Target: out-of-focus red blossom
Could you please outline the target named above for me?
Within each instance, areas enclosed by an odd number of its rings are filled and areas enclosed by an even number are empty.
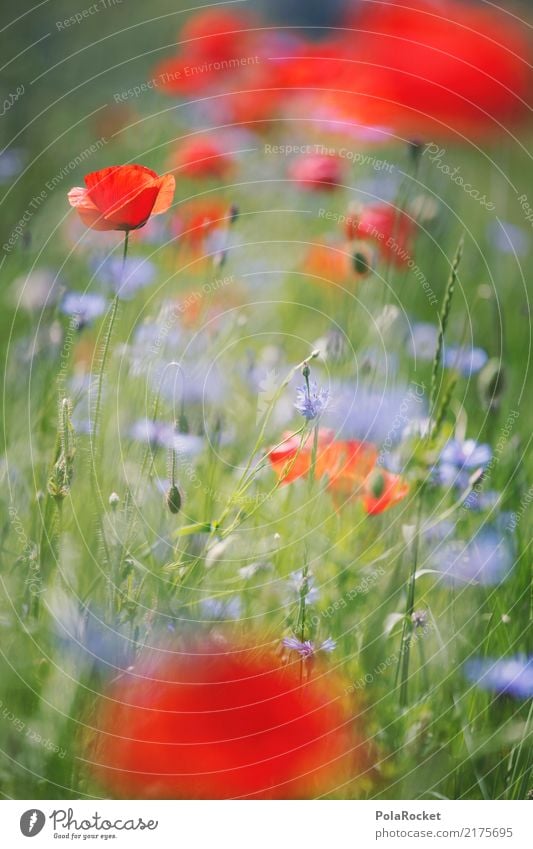
[[[192,17],[182,31],[183,49],[176,57],[163,61],[157,68],[159,86],[171,94],[228,93],[222,98],[228,118],[240,122],[269,122],[285,108],[292,110],[291,103],[312,96],[312,114],[327,114],[339,123],[384,127],[409,134],[446,135],[460,133],[475,136],[517,123],[528,115],[531,89],[530,50],[525,30],[503,11],[456,0],[409,0],[392,0],[386,3],[364,3],[349,11],[340,36],[315,43],[294,36],[288,45],[283,35],[234,13],[204,11]],[[258,65],[239,64],[238,58],[259,56]]]
[[[360,116],[369,123],[382,124],[410,132],[430,131],[444,133],[480,134],[501,124],[506,127],[527,116],[531,90],[530,47],[525,31],[504,11],[458,0],[443,0],[437,3],[426,0],[393,0],[386,3],[364,3],[348,16],[347,25],[353,28],[353,64],[345,70],[339,89],[347,90],[351,80],[354,96],[343,99],[345,111]]]
[[[302,42],[298,49],[294,49],[290,51],[292,55],[277,61],[278,78],[285,88],[297,95],[303,90],[310,90],[316,96],[326,89],[334,89],[344,73],[344,62],[350,58],[349,40],[338,38],[333,40],[323,41],[317,43],[307,42]]]
[[[186,140],[179,145],[172,158],[172,168],[178,170],[179,174],[192,178],[222,178],[227,176],[233,168],[233,159],[216,140],[208,136],[198,136]]]
[[[343,683],[335,673],[317,664],[311,677],[302,681],[299,662],[283,664],[279,657],[265,650],[210,642],[188,652],[173,654],[151,664],[139,666],[111,686],[100,709],[91,757],[98,779],[115,797],[209,799],[250,798],[308,798],[334,789],[367,767],[366,745],[353,729],[353,719]]]
[[[317,190],[333,190],[343,183],[343,171],[342,162],[339,157],[318,153],[316,154],[305,154],[298,157],[292,162],[289,168],[289,174],[290,178],[305,189]]]
[[[349,248],[349,244],[341,243],[336,244],[323,242],[316,242],[309,247],[303,260],[302,269],[310,278],[325,284],[342,284],[348,282],[353,274],[353,270]]]
[[[227,117],[227,121],[231,121],[238,125],[243,124],[250,124],[254,130],[259,131],[268,129],[272,120],[278,115],[285,93],[275,75],[274,69],[261,65],[245,69],[245,75],[239,77],[232,86],[220,99],[220,104]]]
[[[227,10],[204,10],[190,17],[179,35],[182,48],[178,54],[159,63],[154,70],[154,77],[157,81],[157,88],[169,94],[192,95],[214,90],[223,91],[233,87],[231,81],[240,79],[255,66],[247,62],[245,58],[257,56],[262,35],[254,30],[254,18],[241,12],[237,14]]]
[[[194,252],[202,251],[206,246],[206,240],[218,230],[227,230],[231,224],[231,206],[225,201],[218,199],[206,200],[196,199],[182,205],[172,220],[171,224],[173,235],[179,238],[180,243],[188,247]]]
[[[372,240],[379,246],[379,250],[382,256],[399,266],[407,264],[411,258],[414,247],[414,240],[417,228],[416,222],[405,211],[401,210],[390,204],[380,203],[363,207],[359,212],[349,215],[345,225],[346,236],[351,239]]]
[[[85,176],[86,188],[77,187],[70,190],[68,196],[70,205],[75,208],[84,224],[91,229],[107,231],[111,230],[130,231],[144,226],[151,215],[157,215],[167,211],[173,200],[175,188],[175,178],[169,174],[160,176],[150,169],[140,165],[109,166]]]
[[[244,56],[248,41],[256,37],[252,29],[255,23],[253,17],[245,12],[237,12],[221,9],[206,9],[190,17],[182,28],[179,39],[190,56],[198,56],[207,61],[218,62]]]
[[[243,291],[234,285],[219,291],[215,290],[207,295],[199,296],[197,286],[182,294],[176,300],[176,305],[180,318],[180,323],[189,328],[197,328],[201,326],[204,332],[211,332],[216,333],[222,318],[234,309],[242,305],[245,300]],[[190,273],[195,273],[193,268]]]
[[[408,494],[409,488],[407,483],[399,476],[386,471],[377,465],[378,451],[375,444],[353,440],[335,440],[333,431],[322,427],[319,431],[317,456],[315,463],[315,478],[320,479],[327,476],[328,485],[338,507],[354,499],[360,499],[366,512],[370,515],[376,515],[385,511],[400,501]],[[309,475],[312,467],[312,437],[308,438],[300,450],[300,438],[289,435],[280,446],[269,452],[269,460],[280,481],[285,484]]]

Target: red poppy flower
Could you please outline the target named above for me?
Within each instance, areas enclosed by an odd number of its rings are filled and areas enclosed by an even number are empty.
[[[353,777],[366,761],[364,744],[350,731],[351,718],[344,688],[336,675],[322,667],[316,667],[312,678],[301,680],[300,663],[282,664],[279,658],[263,650],[208,643],[188,653],[167,654],[161,661],[138,667],[111,687],[99,715],[97,736],[92,755],[98,779],[117,797],[206,799],[253,798],[312,798]]]
[[[378,454],[376,446],[371,443],[353,440],[343,441],[336,441],[332,430],[321,428],[319,432],[318,448],[315,463],[315,479],[328,478],[328,488],[332,493],[338,506],[352,499],[360,499],[366,512],[371,515],[376,515],[392,507],[406,496],[409,488],[406,482],[399,476],[391,474],[377,466]],[[311,435],[299,451],[300,439],[290,436],[279,447],[270,451],[269,459],[281,482],[285,484],[309,475],[312,465],[312,449],[313,441]]]
[[[246,32],[253,26],[253,18],[240,10],[238,14],[230,10],[218,9],[206,9],[191,16],[187,21],[180,32],[179,39],[184,44],[188,55],[200,57],[206,61],[221,62],[245,55],[248,40],[255,37],[253,33]]]
[[[191,178],[223,178],[230,172],[233,166],[232,157],[213,139],[207,136],[199,136],[185,140],[179,147],[173,156],[172,163],[173,168],[177,169],[181,174]]]
[[[262,36],[260,32],[253,31],[253,19],[240,12],[238,15],[228,10],[205,10],[190,17],[178,37],[184,46],[178,55],[164,60],[156,66],[153,77],[157,82],[157,87],[169,94],[196,94],[214,89],[225,90],[234,77],[244,78],[251,69],[245,57],[252,59],[258,54]]]
[[[206,240],[217,232],[227,230],[231,223],[231,208],[226,201],[217,199],[207,200],[197,199],[189,202],[181,206],[172,221],[172,230],[182,243],[188,246],[195,252],[200,251],[205,248]]]
[[[118,230],[125,231],[134,230],[144,226],[150,216],[160,214],[168,210],[172,202],[175,189],[175,178],[169,174],[160,177],[152,170],[140,165],[113,166],[85,175],[86,188],[72,188],[68,194],[69,204],[76,209],[82,221],[87,227],[98,230]]]
[[[378,245],[380,253],[395,264],[399,266],[407,264],[411,258],[417,226],[415,222],[407,213],[388,204],[379,203],[363,207],[359,213],[352,213],[347,219],[345,230],[349,238],[370,239]]]
[[[343,243],[336,244],[320,243],[315,243],[308,248],[302,267],[304,271],[319,282],[323,281],[327,283],[342,284],[350,278],[350,256],[347,246]]]
[[[325,154],[305,154],[295,159],[291,164],[289,170],[290,178],[306,189],[317,190],[332,190],[338,187],[343,182],[343,173],[342,162],[338,157]]]
[[[291,56],[287,58],[280,58],[277,63],[279,82],[286,88],[288,92],[293,91],[297,94],[302,90],[310,91],[316,95],[327,88],[334,89],[342,78],[345,72],[344,62],[350,58],[351,50],[347,39],[337,39],[329,41],[321,41],[317,43],[304,42],[291,48]],[[287,52],[286,46],[283,52]]]
[[[365,3],[349,14],[347,25],[352,27],[352,62],[346,67],[344,82],[338,89],[353,91],[352,104],[341,96],[352,115],[358,114],[367,122],[383,124],[412,133],[423,132],[479,134],[525,118],[529,110],[531,85],[530,52],[525,33],[504,10],[453,0],[442,0],[437,4],[428,0],[412,0],[408,3],[391,1],[386,3]]]

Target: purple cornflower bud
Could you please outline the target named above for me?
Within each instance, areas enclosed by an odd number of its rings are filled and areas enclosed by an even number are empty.
[[[421,609],[413,612],[411,616],[411,620],[415,628],[423,628],[427,623],[428,618],[427,611]]]
[[[309,659],[319,652],[323,652],[330,653],[334,651],[336,647],[336,643],[332,638],[328,638],[319,645],[317,646],[310,640],[302,641],[295,637],[287,637],[282,640],[282,645],[290,650],[295,651],[304,659]]]

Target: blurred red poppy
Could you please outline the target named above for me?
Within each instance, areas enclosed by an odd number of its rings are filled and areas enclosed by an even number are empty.
[[[145,225],[150,216],[160,214],[168,210],[173,200],[175,188],[175,178],[169,174],[160,176],[150,169],[140,165],[125,165],[110,167],[85,175],[86,188],[77,187],[70,190],[68,197],[70,205],[75,208],[84,224],[91,229],[128,231],[137,229]]]
[[[354,499],[360,499],[366,512],[371,515],[376,515],[392,507],[408,494],[409,488],[406,482],[400,477],[380,468],[377,464],[378,452],[374,444],[355,440],[339,441],[335,440],[333,431],[321,427],[319,431],[318,448],[315,463],[315,479],[328,477],[327,487],[332,493],[338,506]],[[312,453],[313,441],[311,435],[300,450],[300,438],[289,436],[280,446],[270,451],[269,459],[281,482],[285,484],[309,475],[312,467]]]
[[[305,154],[296,158],[291,164],[289,170],[289,175],[292,180],[306,189],[317,190],[333,190],[343,183],[343,172],[342,163],[339,157],[319,153],[317,154]]]
[[[351,242],[316,242],[309,247],[302,263],[302,270],[309,276],[309,281],[326,284],[335,284],[340,287],[347,283],[352,289],[354,281],[359,281],[364,275],[358,273],[355,268],[353,256],[353,246]],[[372,264],[372,258],[368,257],[368,263]]]
[[[262,33],[253,30],[253,19],[242,12],[238,14],[228,10],[207,9],[190,16],[178,37],[183,46],[177,55],[163,60],[155,67],[154,78],[157,87],[169,94],[193,95],[213,90],[223,91],[231,87],[230,81],[235,77],[246,75],[255,62]]]
[[[232,170],[233,164],[232,157],[213,139],[208,136],[198,136],[182,142],[175,152],[172,158],[172,167],[179,170],[180,174],[192,178],[223,178]]]
[[[181,243],[192,249],[193,253],[207,248],[206,242],[218,232],[222,235],[230,226],[232,222],[232,213],[231,206],[224,200],[216,198],[207,200],[197,199],[181,205],[179,210],[172,220],[172,232],[177,236]]]
[[[526,117],[529,111],[531,85],[530,50],[524,29],[505,10],[454,0],[442,0],[438,3],[427,0],[412,0],[408,3],[394,1],[385,3],[363,3],[350,13],[346,23],[353,28],[352,39],[353,49],[350,66],[345,67],[343,83],[338,85],[340,91],[353,91],[352,99],[339,96],[339,101],[353,116],[358,115],[369,123],[382,124],[411,133],[424,132],[478,134],[510,124]]]
[[[99,712],[97,735],[92,755],[97,777],[116,797],[208,799],[251,798],[305,798],[331,791],[361,770],[366,760],[364,743],[354,735],[346,691],[338,677],[324,667],[315,666],[313,677],[302,679],[299,662],[282,664],[280,658],[264,650],[210,642],[186,652],[165,653],[162,659],[125,675],[110,688]]]
[[[414,239],[417,228],[416,222],[405,212],[389,204],[379,203],[363,207],[359,212],[347,216],[345,231],[349,239],[368,239],[376,243],[382,256],[399,266],[407,264],[411,258],[414,247]]]
[[[251,16],[241,10],[237,13],[230,9],[205,9],[189,17],[182,29],[178,39],[183,43],[189,56],[197,56],[207,61],[220,62],[245,55],[248,40],[254,37],[253,32],[249,32],[253,27],[254,21]]]

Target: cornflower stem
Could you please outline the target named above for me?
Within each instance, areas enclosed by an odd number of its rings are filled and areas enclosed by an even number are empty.
[[[308,362],[317,357],[319,353],[318,351],[313,351],[310,356],[291,369],[291,370],[278,389],[273,397],[263,418],[263,422],[254,446],[251,452],[245,468],[238,482],[235,490],[229,499],[221,515],[216,523],[216,528],[220,527],[231,510],[245,483],[247,483],[248,477],[252,468],[253,460],[263,443],[266,430],[269,421],[276,403],[282,395],[283,391],[290,382],[295,374],[308,364]],[[255,468],[251,473],[253,478],[255,474]]]
[[[315,479],[316,469],[316,464],[318,452],[319,425],[318,421],[317,421],[313,429],[313,440],[311,456],[311,461],[309,475],[309,490],[312,491]]]

